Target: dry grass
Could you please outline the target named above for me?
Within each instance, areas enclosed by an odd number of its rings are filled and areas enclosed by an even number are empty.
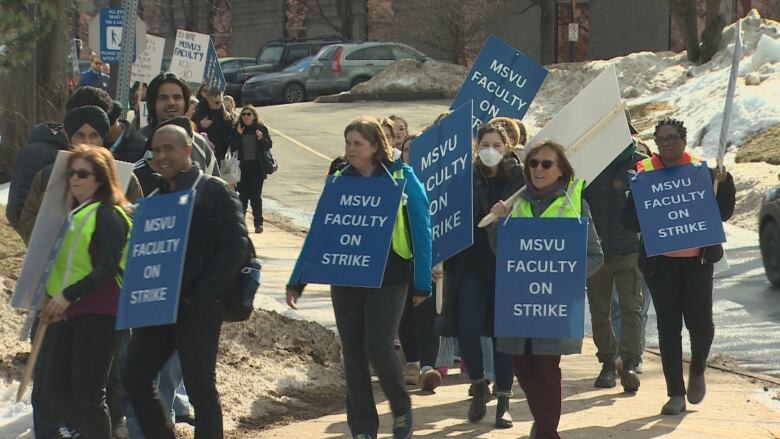
[[[737,163],[754,162],[763,162],[775,165],[780,165],[780,124],[777,124],[758,134],[739,147],[735,159]]]

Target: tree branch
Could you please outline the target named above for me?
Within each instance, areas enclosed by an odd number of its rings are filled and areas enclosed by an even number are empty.
[[[333,30],[342,34],[342,29],[338,26],[335,25],[326,15],[322,7],[320,0],[315,0],[315,3],[317,7],[319,14],[325,21]]]

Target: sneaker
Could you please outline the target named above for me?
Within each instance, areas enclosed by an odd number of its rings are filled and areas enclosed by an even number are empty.
[[[407,439],[412,437],[412,416],[411,411],[405,414],[394,418],[393,423],[393,435],[394,439]]]
[[[259,226],[255,226],[255,233],[259,234],[263,233],[263,226],[261,225],[257,225]]]
[[[624,365],[623,369],[621,373],[621,384],[625,392],[632,393],[637,392],[640,385],[640,380],[631,361],[626,361]]]
[[[672,396],[666,404],[662,408],[661,414],[665,415],[678,415],[686,411],[685,396]]]
[[[442,377],[440,373],[435,369],[434,369],[429,366],[422,367],[419,377],[419,385],[421,390],[428,391],[433,391],[442,384]]]
[[[468,413],[468,418],[470,422],[478,422],[483,419],[486,413],[486,405],[488,400],[488,396],[490,392],[488,381],[483,379],[472,384],[473,396]]]
[[[616,370],[615,365],[613,361],[607,361],[602,364],[602,369],[598,377],[595,382],[594,386],[598,388],[612,388],[616,387]]]
[[[513,421],[511,415],[509,411],[509,401],[510,397],[504,392],[501,393],[503,394],[498,396],[498,402],[496,408],[495,427],[503,429],[511,428],[513,425]]]
[[[706,384],[704,376],[704,373],[700,374],[697,374],[693,372],[690,372],[687,393],[687,400],[692,404],[696,404],[700,403],[703,399],[706,393]]]
[[[407,363],[405,370],[405,384],[410,385],[417,385],[419,380],[421,371],[419,365],[414,363]]]

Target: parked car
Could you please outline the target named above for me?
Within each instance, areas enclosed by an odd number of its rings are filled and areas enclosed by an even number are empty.
[[[314,55],[324,46],[330,44],[350,41],[340,36],[326,36],[322,37],[303,39],[285,39],[269,41],[262,46],[255,59],[253,65],[244,67],[239,70],[231,81],[227,81],[226,94],[233,96],[237,103],[241,104],[241,91],[244,83],[250,78],[259,74],[279,71],[293,63],[303,58]]]
[[[305,88],[305,84],[314,56],[309,56],[298,61],[278,72],[256,75],[245,82],[242,91],[241,100],[244,105],[249,104],[255,105],[263,103],[295,103],[304,101],[307,97]]]
[[[780,287],[780,184],[767,191],[763,198],[759,214],[759,241],[763,263],[766,275],[770,282],[775,286]]]
[[[382,71],[394,61],[404,59],[414,59],[427,62],[430,58],[413,48],[404,44],[388,42],[364,42],[357,43],[333,44],[322,49],[315,58],[306,85],[307,92],[313,97],[323,94],[350,90],[354,86],[371,78]]]

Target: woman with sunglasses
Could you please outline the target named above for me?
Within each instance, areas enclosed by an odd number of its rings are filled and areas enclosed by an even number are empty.
[[[651,257],[646,256],[644,245],[640,241],[638,264],[649,288],[656,313],[662,363],[669,399],[660,412],[665,415],[678,415],[686,410],[686,393],[689,404],[699,404],[706,394],[705,373],[709,352],[714,336],[713,303],[713,280],[714,266],[724,255],[723,246],[719,244],[702,248],[693,248]],[[635,164],[638,172],[653,172],[661,168],[698,163],[699,159],[687,152],[687,130],[681,120],[665,119],[658,122],[654,132],[658,153]],[[716,199],[722,221],[727,221],[734,212],[736,190],[732,176],[724,169],[710,171],[711,180],[718,182]],[[681,333],[683,320],[690,336],[691,359],[687,392],[683,374]],[[633,197],[630,192],[624,206],[622,220],[625,227],[635,232],[641,232]]]
[[[582,196],[585,181],[575,178],[575,171],[565,155],[563,147],[556,143],[547,141],[534,146],[527,154],[524,169],[526,190],[521,193],[519,201],[512,207],[500,201],[493,206],[492,212],[500,216],[528,217],[555,218],[588,218],[587,245],[587,276],[594,274],[603,265],[603,255],[598,236],[592,221],[587,203]],[[557,430],[561,414],[562,394],[560,360],[562,355],[581,354],[582,338],[502,338],[497,341],[499,351],[512,356],[515,374],[524,392],[534,420],[531,436],[535,438],[556,439],[560,437]]]
[[[116,164],[108,149],[80,145],[73,148],[67,162],[67,185],[72,208],[45,286],[49,300],[43,309],[42,320],[48,326],[38,360],[45,369],[43,385],[45,412],[58,414],[60,419],[68,419],[86,437],[100,439],[111,438],[112,427],[106,402],[106,386],[110,367],[114,357],[119,333],[114,330],[122,276],[124,269],[131,221],[123,208],[127,203],[119,184]]]
[[[268,175],[266,169],[267,151],[272,148],[272,141],[267,128],[262,122],[256,109],[251,106],[246,106],[241,109],[239,119],[234,128],[230,141],[232,151],[237,150],[241,175],[238,185],[239,197],[245,213],[249,204],[251,204],[254,220],[255,233],[263,233],[262,194],[263,184]]]
[[[482,336],[493,337],[494,303],[495,299],[496,227],[484,229],[475,226],[487,214],[495,203],[510,196],[524,185],[522,169],[510,150],[506,131],[499,125],[487,124],[480,127],[476,138],[473,177],[474,244],[445,261],[443,321],[442,335],[457,337],[461,356],[467,365],[473,395],[468,412],[468,421],[479,422],[486,414],[486,405],[490,392],[483,365]],[[498,398],[495,420],[496,428],[510,428],[513,422],[508,407],[513,379],[511,357],[495,351],[495,339],[492,340],[496,384],[495,393]]]

